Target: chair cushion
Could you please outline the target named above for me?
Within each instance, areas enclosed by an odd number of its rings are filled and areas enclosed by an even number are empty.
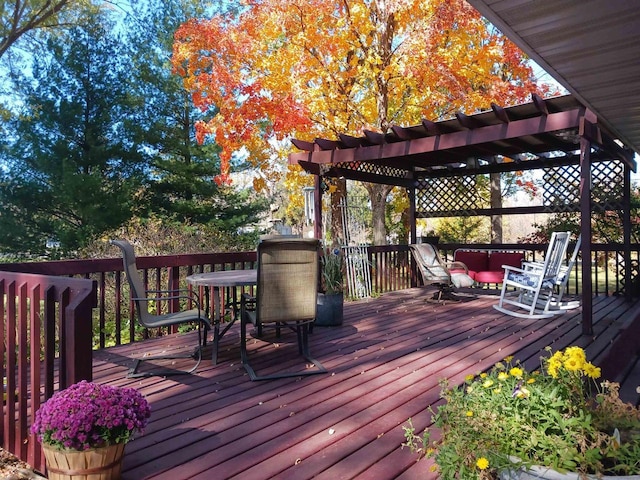
[[[492,252],[489,258],[488,271],[503,271],[502,265],[507,265],[516,267],[520,268],[524,259],[524,253],[520,252]]]
[[[460,288],[471,287],[474,283],[474,279],[468,275],[464,273],[451,273],[451,282],[456,288]]]
[[[464,263],[466,265],[470,272],[479,272],[483,271],[488,270],[488,262],[489,256],[487,251],[456,251],[454,255],[454,260]]]
[[[502,265],[507,265],[520,268],[524,259],[524,253],[520,252],[493,252],[489,257],[489,266],[488,270],[494,272],[498,271],[502,271]]]
[[[465,274],[469,276],[470,278],[475,279],[476,277],[477,272],[470,270],[467,272],[463,269],[458,269],[454,268],[449,270],[451,275],[456,274]]]
[[[502,283],[504,276],[504,270],[500,270],[498,271],[486,271],[478,272],[475,276],[475,280],[479,283]]]
[[[507,278],[510,282],[514,282],[523,285],[532,287],[536,287],[540,277],[539,275],[530,275],[526,273],[514,272],[509,272]]]

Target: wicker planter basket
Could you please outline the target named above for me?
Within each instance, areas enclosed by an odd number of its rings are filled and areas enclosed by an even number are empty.
[[[120,480],[125,443],[115,445],[82,451],[57,449],[43,445],[43,450],[46,460],[48,480]]]

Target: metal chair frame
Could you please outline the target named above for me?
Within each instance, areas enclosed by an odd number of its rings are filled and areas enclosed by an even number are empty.
[[[132,246],[127,240],[110,240],[111,244],[118,247],[122,252],[124,269],[131,291],[131,299],[135,305],[139,323],[146,328],[158,328],[196,322],[198,329],[198,345],[192,353],[187,354],[161,355],[136,359],[133,366],[128,370],[127,378],[135,378],[157,376],[168,376],[184,374],[190,374],[196,371],[202,360],[202,350],[206,345],[206,336],[211,327],[210,323],[202,311],[200,300],[196,292],[187,289],[167,290],[145,290],[136,266],[136,257]],[[184,359],[191,358],[195,360],[196,364],[188,370],[167,369],[138,372],[141,362],[159,360]],[[148,303],[155,301],[168,301],[176,299],[187,300],[195,304],[196,308],[188,310],[157,315],[149,314]]]

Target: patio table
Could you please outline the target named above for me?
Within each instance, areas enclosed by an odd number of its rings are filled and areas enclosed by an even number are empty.
[[[253,269],[246,269],[244,270],[228,270],[194,274],[186,277],[186,281],[191,285],[205,288],[206,302],[206,310],[209,311],[209,289],[213,290],[214,307],[213,330],[213,343],[212,361],[214,365],[217,364],[217,353],[220,340],[234,323],[237,318],[235,305],[233,305],[233,314],[228,322],[221,331],[220,326],[222,321],[223,311],[221,307],[222,301],[221,292],[221,288],[249,286],[255,285],[257,281],[257,270]]]

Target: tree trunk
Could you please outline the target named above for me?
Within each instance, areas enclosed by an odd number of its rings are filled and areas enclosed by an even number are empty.
[[[331,246],[341,246],[346,245],[346,241],[344,233],[343,216],[343,210],[340,206],[341,201],[346,198],[346,179],[332,179],[336,188],[331,194],[331,223],[330,227],[331,237]]]
[[[490,173],[490,197],[491,209],[497,209],[502,207],[502,199],[500,181],[500,173]],[[502,215],[491,215],[491,243],[496,244],[501,244],[503,239],[502,220]]]
[[[373,238],[373,245],[387,245],[387,232],[385,224],[385,215],[386,199],[388,195],[393,187],[386,185],[366,183],[365,185],[370,197],[372,212]]]

